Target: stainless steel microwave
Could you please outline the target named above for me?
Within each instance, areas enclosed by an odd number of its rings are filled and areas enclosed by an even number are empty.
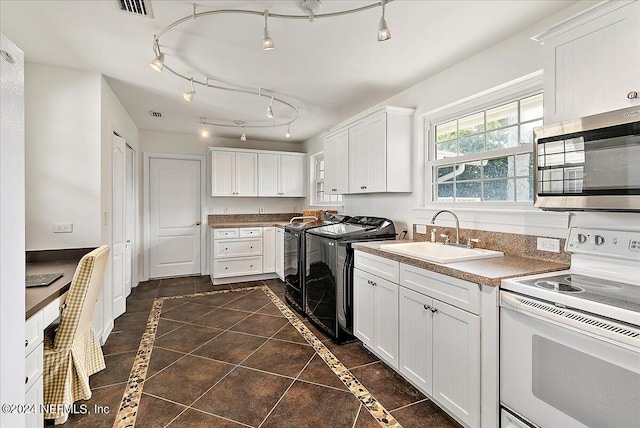
[[[567,211],[625,211],[640,212],[640,106],[633,107],[578,119],[543,126],[534,129],[534,206],[544,210]]]

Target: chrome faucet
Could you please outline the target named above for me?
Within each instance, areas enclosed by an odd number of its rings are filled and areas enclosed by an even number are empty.
[[[445,213],[449,213],[454,217],[456,226],[456,240],[455,244],[448,242],[448,238],[445,242],[445,245],[453,245],[460,246],[459,237],[459,220],[457,216],[453,211],[447,210],[441,210],[434,215],[431,221],[431,224],[434,224],[435,220],[440,214]]]

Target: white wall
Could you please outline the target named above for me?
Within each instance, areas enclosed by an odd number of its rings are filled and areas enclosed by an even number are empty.
[[[24,160],[24,54],[4,34],[0,34],[0,49],[9,53],[15,59],[13,64],[0,58],[0,252],[0,404],[23,404],[25,367],[24,348],[25,329],[24,319],[25,313],[24,286],[25,264],[25,222],[24,209],[25,193]],[[14,427],[19,428],[24,426],[24,415],[18,412],[11,413],[2,411],[0,415],[0,425],[4,427]]]
[[[412,148],[413,192],[401,194],[386,193],[363,195],[345,195],[343,199],[344,213],[348,215],[371,215],[387,217],[394,221],[399,232],[407,227],[411,233],[411,225],[415,223],[427,224],[439,209],[451,208],[458,213],[461,221],[461,227],[549,236],[565,237],[568,225],[603,224],[622,224],[638,228],[637,215],[629,214],[600,214],[578,213],[572,216],[565,213],[549,213],[531,209],[499,210],[461,209],[455,206],[432,205],[425,201],[425,146],[424,123],[429,120],[428,112],[459,101],[541,70],[543,66],[543,47],[529,38],[596,3],[584,1],[564,10],[542,22],[480,52],[436,74],[388,99],[381,102],[377,106],[388,105],[415,108],[416,112],[413,121],[413,143]],[[319,135],[304,143],[304,150],[311,155],[323,150],[323,141]],[[437,223],[443,225],[453,225],[453,221],[443,216]]]
[[[235,139],[210,137],[206,139],[201,137],[196,132],[198,127],[194,127],[194,134],[186,134],[145,131],[140,131],[140,152],[209,155],[208,146],[253,149],[298,152],[303,152],[303,146],[298,143],[253,141],[242,141]],[[264,208],[265,213],[280,213],[299,212],[304,206],[304,198],[237,198],[207,197],[207,214],[258,214],[260,208]],[[209,181],[211,176],[210,165],[208,165],[207,178],[207,186],[211,186]],[[142,163],[140,162],[138,171],[142,171]]]
[[[25,63],[25,137],[26,159],[26,249],[31,250],[94,247],[101,244],[100,213],[100,74],[38,64]],[[73,222],[73,233],[53,233],[52,226],[56,222]]]

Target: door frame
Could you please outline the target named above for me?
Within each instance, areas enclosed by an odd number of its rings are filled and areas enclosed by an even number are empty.
[[[150,163],[151,159],[190,160],[196,160],[200,162],[201,217],[200,234],[200,267],[201,275],[206,274],[206,262],[207,258],[206,247],[206,232],[208,222],[206,216],[206,178],[207,168],[205,155],[193,155],[164,153],[144,152],[143,155],[143,252],[143,280],[148,281],[150,277],[150,230],[149,226],[150,192]]]

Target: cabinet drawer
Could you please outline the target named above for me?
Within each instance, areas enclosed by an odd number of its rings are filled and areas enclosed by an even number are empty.
[[[239,231],[239,235],[241,238],[244,237],[258,237],[262,236],[262,228],[258,227],[256,228],[240,228]]]
[[[25,355],[30,354],[43,340],[44,327],[43,316],[43,311],[40,311],[34,315],[26,321],[25,326]]]
[[[214,258],[216,259],[220,258],[237,257],[257,256],[262,254],[262,238],[256,239],[240,239],[228,240],[214,241]]]
[[[245,257],[247,258],[225,259],[214,259],[213,264],[213,273],[214,278],[221,278],[237,276],[253,275],[262,273],[262,257]]]
[[[47,327],[53,323],[60,315],[60,302],[61,298],[59,297],[50,303],[42,310],[43,316],[43,326]]]
[[[399,283],[399,262],[382,257],[359,251],[355,251],[355,267],[362,270],[370,273],[379,277],[395,283]]]
[[[239,229],[237,228],[223,228],[221,229],[215,229],[213,230],[214,234],[214,239],[239,238]]]
[[[37,380],[42,375],[43,371],[43,345],[39,344],[31,353],[26,356],[25,363],[25,390],[28,390]]]
[[[476,314],[480,314],[480,287],[476,284],[447,276],[405,264],[400,264],[400,285],[422,294],[429,296],[464,310]]]

